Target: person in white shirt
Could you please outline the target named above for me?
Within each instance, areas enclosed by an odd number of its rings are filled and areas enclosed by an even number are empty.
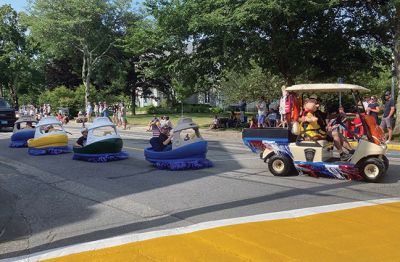
[[[99,115],[99,109],[97,104],[95,102],[94,107],[94,111],[96,119]]]
[[[257,102],[256,107],[258,111],[258,127],[266,127],[266,122],[265,122],[267,110],[267,104],[266,104],[264,96],[261,96],[259,101]]]
[[[89,101],[86,107],[86,116],[88,120],[89,123],[91,121],[92,107],[90,102]]]

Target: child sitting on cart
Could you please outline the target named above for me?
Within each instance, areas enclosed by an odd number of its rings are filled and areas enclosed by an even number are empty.
[[[327,139],[329,140],[331,139],[339,152],[341,161],[346,161],[350,159],[352,153],[353,155],[354,151],[343,134],[343,126],[345,121],[347,120],[346,115],[343,111],[341,107],[339,110],[339,114],[336,113],[338,112],[333,112],[333,116],[334,116],[329,122],[327,126],[327,135],[328,135]],[[347,149],[348,153],[344,152],[343,148]]]

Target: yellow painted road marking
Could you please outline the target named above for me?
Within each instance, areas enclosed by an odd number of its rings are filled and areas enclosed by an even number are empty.
[[[374,261],[400,261],[400,202],[396,202],[355,208],[300,217],[232,225],[198,231],[191,233],[162,237],[123,245],[114,247],[80,253],[53,259],[45,261],[162,261],[216,261],[220,262],[253,261],[327,261],[358,261],[363,262]]]

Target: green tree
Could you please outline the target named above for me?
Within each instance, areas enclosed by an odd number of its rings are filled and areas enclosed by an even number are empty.
[[[191,43],[193,51],[178,57],[175,62],[175,69],[183,74],[182,79],[191,86],[198,83],[203,84],[209,80],[218,81],[223,71],[232,69],[236,71],[245,70],[251,67],[250,62],[254,61],[267,74],[272,74],[284,79],[287,86],[299,81],[329,81],[336,80],[338,76],[344,77],[349,75],[355,70],[359,71],[369,69],[374,65],[371,54],[372,50],[364,47],[364,43],[353,39],[356,34],[357,28],[346,21],[346,12],[341,12],[343,4],[338,1],[314,0],[282,1],[266,1],[262,0],[244,1],[211,0],[197,1],[193,0],[179,1],[162,1],[148,0],[146,4],[151,15],[155,17],[157,25],[163,36],[178,47],[187,43]]]
[[[123,18],[128,12],[130,0],[116,0],[112,1],[100,0],[62,0],[58,1],[44,0],[35,0],[31,6],[31,13],[27,20],[29,26],[32,34],[46,52],[57,58],[62,58],[66,56],[72,57],[79,54],[81,61],[81,76],[85,89],[85,104],[89,103],[90,88],[91,82],[96,68],[111,50],[124,28],[122,22],[126,21]]]
[[[41,76],[37,67],[38,59],[34,58],[36,54],[35,44],[27,36],[27,29],[21,24],[20,17],[15,10],[12,9],[10,5],[4,5],[0,7],[0,83],[0,96],[5,96],[7,92],[12,99],[15,106],[18,106],[18,93],[28,93],[30,89],[38,79]]]
[[[234,71],[226,72],[220,86],[220,92],[221,92],[226,104],[237,104],[240,99],[244,99],[249,102],[257,100],[260,96],[264,96],[270,99],[278,99],[281,95],[281,88],[284,83],[283,79],[268,73],[263,72],[261,68],[257,65],[253,65],[253,67],[248,72],[240,73]]]

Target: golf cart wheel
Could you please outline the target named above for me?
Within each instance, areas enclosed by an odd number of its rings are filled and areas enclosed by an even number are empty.
[[[287,176],[292,169],[293,164],[292,161],[289,157],[282,155],[273,155],[273,156],[269,158],[268,165],[269,171],[275,176]]]
[[[383,161],[378,158],[368,158],[364,160],[363,160],[359,167],[361,174],[367,182],[376,182],[382,178],[385,174],[386,173],[386,169],[384,161]]]

